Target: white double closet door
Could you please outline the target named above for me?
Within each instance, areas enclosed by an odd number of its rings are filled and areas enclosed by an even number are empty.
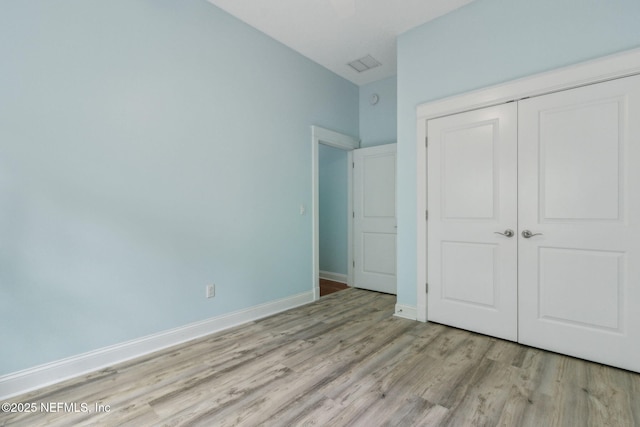
[[[640,372],[640,76],[633,76],[431,120],[428,124],[428,196],[429,218],[427,225],[428,319],[434,321],[582,358]]]

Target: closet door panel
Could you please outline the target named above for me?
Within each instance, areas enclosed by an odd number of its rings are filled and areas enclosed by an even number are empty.
[[[432,120],[428,123],[428,198],[429,218],[427,223],[428,243],[428,320],[512,340],[517,340],[517,237],[500,234],[510,229],[515,233],[517,226],[517,127],[517,107],[512,103]]]
[[[640,120],[640,77],[636,76],[519,101],[518,143],[519,147],[519,317],[519,342],[640,372],[640,222]],[[527,229],[534,235],[526,239],[521,233]]]

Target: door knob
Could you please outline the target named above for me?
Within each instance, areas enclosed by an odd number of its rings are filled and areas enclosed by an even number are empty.
[[[494,232],[495,234],[499,234],[511,238],[509,237],[513,237],[514,233],[514,231],[510,229],[507,229],[503,232]]]
[[[542,233],[532,233],[531,231],[524,229],[521,234],[524,238],[528,238],[527,239],[537,235],[542,235]]]

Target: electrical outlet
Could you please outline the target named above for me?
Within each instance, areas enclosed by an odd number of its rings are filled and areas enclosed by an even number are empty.
[[[215,285],[213,284],[208,284],[210,285],[206,285],[206,298],[213,298],[215,295]]]

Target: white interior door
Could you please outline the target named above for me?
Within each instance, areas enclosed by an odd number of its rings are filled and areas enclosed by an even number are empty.
[[[428,320],[442,323],[510,340],[517,340],[517,108],[515,103],[510,103],[428,121],[428,220],[427,224],[428,244],[427,250],[428,280]]]
[[[523,343],[640,372],[640,75],[525,100],[519,103],[519,228],[538,234],[528,239],[519,234],[519,341]]]
[[[396,178],[396,143],[380,146],[353,150],[353,199],[354,259],[353,263],[354,273],[354,282],[352,286],[387,293],[396,294]]]

